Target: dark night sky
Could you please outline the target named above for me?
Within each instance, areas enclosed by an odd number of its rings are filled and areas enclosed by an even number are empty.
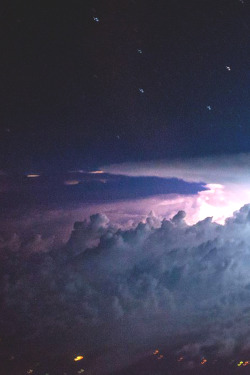
[[[248,1],[229,0],[225,1],[150,1],[108,1],[46,2],[42,1],[6,2],[1,11],[0,103],[1,149],[0,168],[5,171],[26,172],[30,170],[41,171],[76,168],[92,168],[101,164],[119,162],[249,151],[250,129],[249,89],[250,85],[249,56],[249,28],[250,6]]]

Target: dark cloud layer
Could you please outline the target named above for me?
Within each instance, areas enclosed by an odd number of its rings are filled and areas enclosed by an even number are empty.
[[[61,352],[84,352],[88,359],[89,373],[96,374],[108,373],[148,351],[160,345],[195,354],[220,356],[249,348],[250,290],[249,264],[250,260],[250,206],[246,205],[223,225],[216,224],[209,218],[190,226],[185,223],[185,213],[181,211],[170,220],[161,221],[152,214],[144,223],[139,223],[135,229],[123,230],[113,225],[105,215],[99,214],[91,216],[89,221],[76,222],[71,236],[67,244],[60,248],[54,248],[49,241],[44,241],[38,235],[31,243],[23,243],[15,237],[7,241],[1,238],[1,297],[2,301],[0,326],[2,351],[9,355],[17,346],[22,354],[36,351],[40,355],[49,356],[50,350],[55,355]]]
[[[58,173],[53,175],[39,175],[35,178],[29,178],[24,175],[0,175],[0,204],[3,210],[7,212],[11,209],[18,207],[22,207],[22,210],[35,207],[37,209],[43,207],[68,207],[74,204],[79,207],[79,203],[95,203],[119,200],[135,199],[153,196],[161,194],[195,194],[206,189],[202,183],[190,182],[175,178],[163,178],[147,176],[131,177],[128,176],[114,175],[107,173],[95,173],[79,172]]]

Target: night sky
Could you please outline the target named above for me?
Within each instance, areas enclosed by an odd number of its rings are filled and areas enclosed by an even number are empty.
[[[250,85],[249,64],[249,28],[250,6],[248,1],[127,1],[106,1],[43,2],[21,1],[6,2],[1,11],[1,146],[1,169],[21,173],[31,171],[66,170],[74,168],[92,168],[102,164],[129,161],[135,161],[249,151],[249,89]]]
[[[9,375],[184,375],[248,374],[250,362],[250,188],[250,0],[75,0],[70,2],[15,0],[2,3],[0,13],[0,330],[0,374]]]

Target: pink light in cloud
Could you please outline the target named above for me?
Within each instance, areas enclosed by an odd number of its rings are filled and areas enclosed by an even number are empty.
[[[177,210],[183,210],[187,213],[186,221],[190,224],[192,224],[207,217],[213,217],[213,221],[223,224],[226,218],[230,217],[237,210],[245,204],[250,202],[250,190],[243,186],[234,185],[208,184],[205,186],[209,189],[207,190],[199,192],[197,195],[181,196],[174,197],[163,201],[159,203],[160,211],[158,207],[154,210],[162,212],[162,206],[170,213],[166,216],[172,217]]]
[[[167,178],[176,178],[191,182],[204,182],[208,190],[199,192],[197,195],[192,195],[184,196],[178,195],[155,197],[158,203],[151,205],[152,199],[148,200],[144,200],[146,206],[154,210],[156,214],[162,215],[166,217],[171,217],[179,210],[183,210],[187,213],[186,222],[193,223],[212,215],[214,221],[221,223],[244,205],[250,202],[250,154],[231,154],[187,159],[165,160],[116,164],[102,167],[102,170],[108,173],[130,176],[151,176]]]
[[[213,217],[213,221],[223,224],[226,218],[232,216],[233,212],[239,209],[245,204],[250,202],[250,189],[244,186],[233,185],[207,184],[207,190],[202,191],[195,195],[182,195],[176,194],[160,195],[152,197],[134,200],[89,205],[77,211],[86,217],[97,212],[105,213],[112,222],[125,226],[130,226],[139,222],[147,217],[152,210],[158,218],[172,218],[179,210],[183,210],[187,213],[186,220],[188,224],[192,224],[209,217]]]
[[[180,210],[186,211],[186,223],[192,224],[211,216],[214,221],[223,224],[226,218],[232,216],[233,212],[238,210],[244,205],[250,202],[250,154],[235,155],[195,159],[123,164],[103,167],[94,172],[102,172],[130,176],[151,176],[182,179],[189,182],[204,182],[207,189],[192,195],[168,194],[139,199],[88,204],[80,204],[76,207],[69,206],[60,208],[39,210],[17,214],[10,212],[8,217],[4,217],[2,226],[13,232],[25,234],[29,232],[35,225],[37,233],[48,236],[54,235],[58,241],[67,241],[71,232],[74,222],[88,219],[90,215],[98,213],[106,214],[112,223],[125,228],[133,226],[147,217],[152,210],[159,219],[165,218],[170,219]],[[13,221],[13,217],[18,218]]]
[[[140,221],[144,221],[152,210],[156,217],[155,223],[158,222],[157,218],[162,219],[171,219],[178,211],[182,210],[186,212],[186,223],[192,224],[209,217],[213,216],[213,220],[223,225],[226,218],[232,216],[233,212],[239,210],[242,206],[250,201],[250,189],[246,186],[214,184],[209,184],[205,186],[209,189],[202,191],[195,195],[179,195],[175,194],[161,195],[135,200],[128,200],[95,204],[85,204],[78,207],[71,207],[66,208],[27,212],[22,215],[16,215],[16,220],[13,220],[13,214],[8,217],[6,217],[2,226],[5,231],[26,237],[36,227],[36,232],[42,236],[41,238],[46,240],[51,239],[53,246],[60,245],[68,240],[75,221],[82,221],[89,218],[90,215],[98,213],[105,214],[113,224],[121,228],[127,229],[136,226]]]

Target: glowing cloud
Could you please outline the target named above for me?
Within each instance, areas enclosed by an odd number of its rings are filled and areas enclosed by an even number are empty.
[[[166,207],[166,211],[171,211],[172,206],[174,208],[184,209],[187,213],[187,218],[188,222],[194,222],[202,219],[208,216],[213,216],[214,220],[221,223],[228,217],[232,215],[234,211],[250,201],[250,154],[238,154],[236,155],[224,155],[211,157],[197,158],[182,160],[181,159],[143,162],[139,163],[130,163],[116,164],[102,167],[104,172],[122,175],[133,176],[151,176],[167,178],[177,178],[189,182],[203,182],[208,190],[200,192],[195,196],[174,196],[163,199],[158,205]]]

